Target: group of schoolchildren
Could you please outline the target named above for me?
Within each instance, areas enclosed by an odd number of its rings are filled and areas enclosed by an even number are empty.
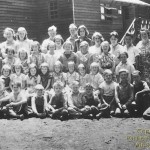
[[[1,43],[1,66],[2,64],[0,82],[0,118],[18,118],[22,120],[29,117],[35,117],[42,118],[49,117],[53,119],[58,119],[62,120],[79,118],[98,119],[103,117],[109,118],[113,116],[120,117],[143,117],[146,119],[150,119],[150,92],[148,84],[140,78],[140,71],[136,70],[136,57],[138,54],[138,50],[134,49],[134,56],[123,49],[123,46],[119,45],[114,38],[118,38],[118,33],[114,31],[110,34],[111,38],[111,44],[103,39],[102,35],[98,32],[94,33],[92,38],[94,41],[92,46],[92,42],[90,38],[88,38],[88,30],[83,24],[77,28],[74,24],[69,25],[70,36],[63,44],[63,40],[62,36],[56,33],[57,28],[54,26],[48,27],[48,32],[49,38],[43,41],[42,46],[36,41],[28,40],[26,28],[22,27],[18,28],[15,41],[14,36],[14,30],[10,28],[6,28],[4,31],[5,42]],[[126,36],[130,38],[132,35],[128,33]],[[113,45],[117,46],[115,50],[113,49]]]

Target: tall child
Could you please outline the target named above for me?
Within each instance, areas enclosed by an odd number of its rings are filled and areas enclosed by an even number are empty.
[[[63,45],[64,51],[64,53],[60,56],[59,61],[62,63],[63,67],[62,71],[65,72],[65,73],[69,71],[68,68],[68,62],[73,61],[75,63],[75,67],[76,69],[77,57],[76,55],[73,51],[73,46],[71,42],[70,41],[66,41]]]

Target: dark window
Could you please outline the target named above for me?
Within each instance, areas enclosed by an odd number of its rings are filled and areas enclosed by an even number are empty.
[[[50,0],[50,3],[49,10],[50,8],[49,12],[50,18],[53,19],[58,18],[58,4],[57,0]]]

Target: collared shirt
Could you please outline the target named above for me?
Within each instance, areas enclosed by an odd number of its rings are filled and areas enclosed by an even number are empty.
[[[75,40],[79,38],[78,37],[77,35],[73,37],[72,36],[68,37],[66,41],[68,40],[69,41],[72,43],[73,47],[75,46]]]
[[[133,65],[127,61],[124,65],[121,61],[116,67],[116,71],[115,69],[116,75],[119,75],[119,71],[120,69],[124,69],[128,70],[129,74],[128,78],[130,83],[131,81],[131,75],[135,69]]]
[[[128,56],[128,61],[132,63],[130,64],[135,64],[135,57],[139,55],[140,51],[139,49],[132,44],[128,49],[126,45],[124,47],[124,51],[126,51],[127,52],[129,57]]]
[[[118,65],[120,61],[118,57],[119,57],[119,56],[123,51],[123,46],[119,44],[118,44],[115,46],[110,45],[111,51],[110,49],[110,53],[114,55],[115,56],[114,61],[115,59],[115,65]]]

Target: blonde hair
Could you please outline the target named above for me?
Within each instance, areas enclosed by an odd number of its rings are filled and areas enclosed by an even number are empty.
[[[64,84],[60,81],[56,81],[53,85],[54,91],[56,87],[60,87],[63,88],[64,86]]]
[[[11,28],[8,27],[4,29],[3,34],[4,38],[8,37],[7,36],[6,33],[10,31],[11,32],[12,32],[14,38],[15,36],[15,31]]]
[[[73,46],[71,42],[68,40],[65,42],[64,41],[63,48],[64,49],[66,48],[64,47],[68,44],[71,45],[71,50],[73,50]]]

